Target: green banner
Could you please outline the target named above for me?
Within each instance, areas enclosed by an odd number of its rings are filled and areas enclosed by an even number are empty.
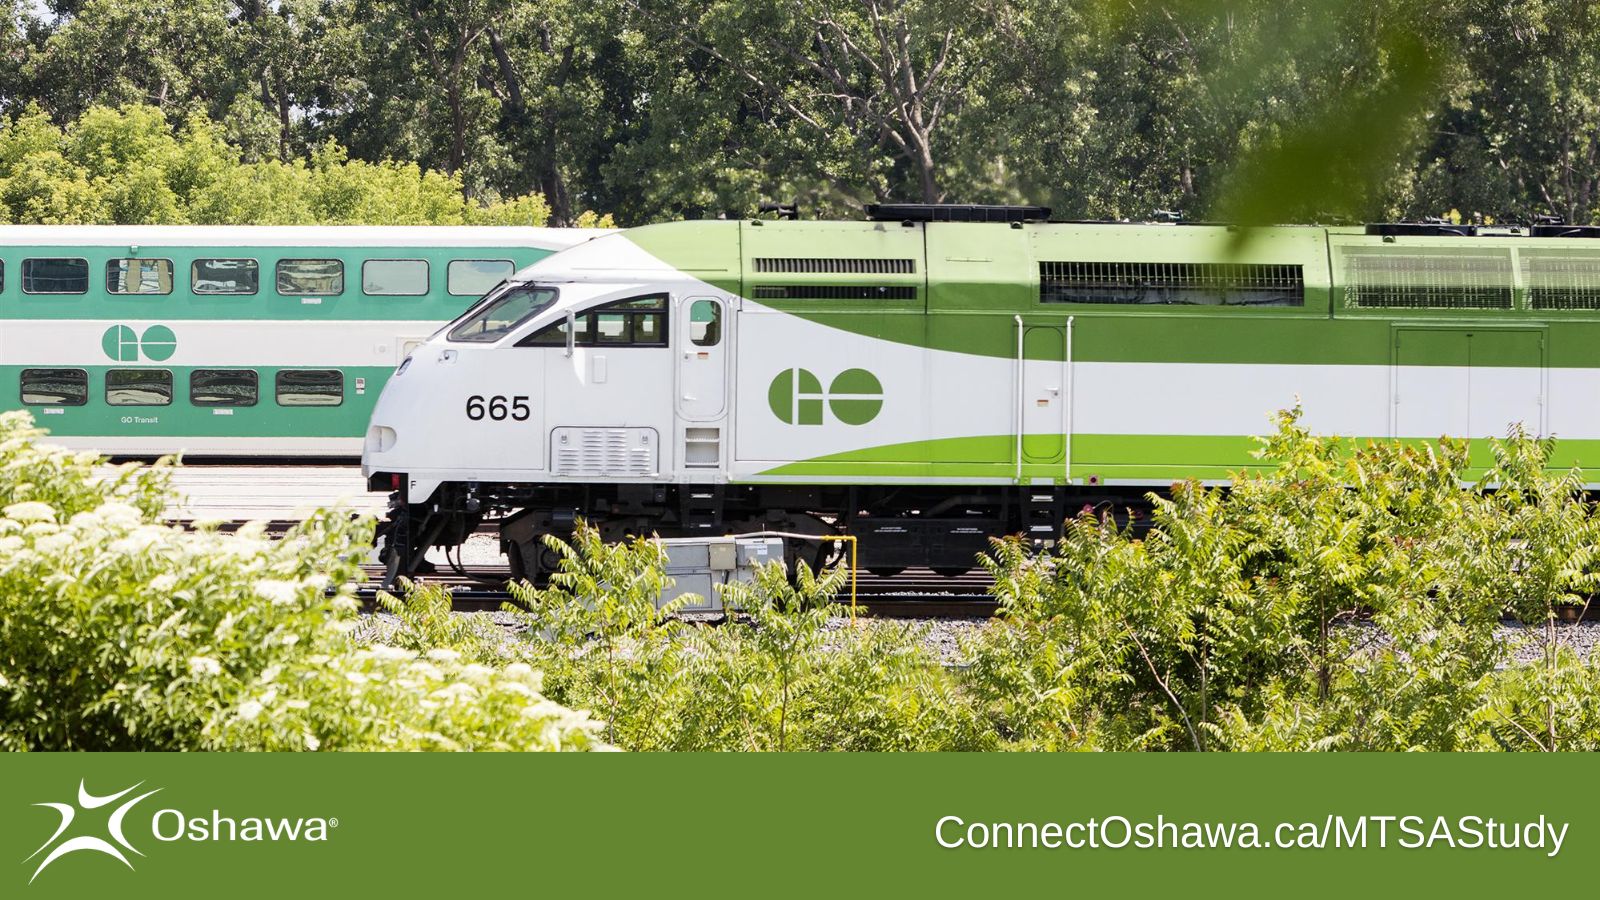
[[[671,890],[755,896],[989,896],[1004,890],[1185,896],[1492,895],[1589,884],[1600,833],[1597,792],[1581,774],[1589,758],[1441,755],[1132,756],[1128,755],[579,755],[549,756],[36,754],[1,757],[0,897],[172,897],[458,896],[461,891],[508,890],[523,896],[653,896]]]

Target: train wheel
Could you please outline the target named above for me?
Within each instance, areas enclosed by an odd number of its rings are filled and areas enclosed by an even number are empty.
[[[883,578],[892,578],[904,573],[904,567],[870,567],[867,571],[872,575]]]
[[[970,567],[963,568],[953,567],[935,567],[931,570],[936,574],[948,578],[958,577],[966,574],[971,571]]]

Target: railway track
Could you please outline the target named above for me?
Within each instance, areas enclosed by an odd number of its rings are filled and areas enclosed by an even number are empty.
[[[912,570],[898,576],[885,577],[862,573],[857,584],[857,609],[864,615],[886,618],[990,618],[996,614],[998,604],[990,592],[992,583],[984,573],[974,573],[949,578],[927,571]],[[516,599],[504,586],[510,575],[508,566],[480,566],[467,576],[450,573],[437,573],[418,577],[418,583],[440,585],[451,591],[453,610],[460,612],[495,612]],[[1600,601],[1584,606],[1567,606],[1557,609],[1557,619],[1565,623],[1600,621]],[[368,582],[358,588],[357,595],[368,608],[376,607],[376,581],[382,577],[382,567],[365,566]],[[847,592],[835,601],[844,609],[850,604]]]
[[[989,593],[990,583],[986,575],[979,573],[950,577],[912,571],[889,579],[862,573],[857,583],[857,608],[860,613],[877,617],[916,618],[986,618],[994,615],[997,603]],[[438,585],[450,590],[453,610],[461,612],[495,612],[516,599],[504,585],[509,578],[509,566],[476,566],[466,576],[445,571],[416,578],[419,584]],[[376,583],[383,574],[380,566],[365,566],[368,583],[358,586],[357,597],[370,608],[375,606],[378,590]],[[845,593],[835,601],[844,609],[849,606],[849,595]]]

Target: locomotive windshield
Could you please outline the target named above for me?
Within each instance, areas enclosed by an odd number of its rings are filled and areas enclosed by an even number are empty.
[[[448,335],[448,340],[470,342],[492,342],[505,336],[523,322],[547,308],[556,301],[557,291],[553,288],[529,284],[513,284],[498,296],[489,298],[466,316]]]

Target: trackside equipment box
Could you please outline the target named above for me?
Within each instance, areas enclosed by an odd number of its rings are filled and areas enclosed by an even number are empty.
[[[754,580],[757,568],[784,559],[784,540],[776,537],[727,537],[662,538],[661,543],[667,554],[666,572],[675,583],[661,594],[660,603],[664,604],[686,594],[698,595],[699,600],[683,607],[685,612],[714,612],[724,610],[719,587],[733,582],[748,583]]]

